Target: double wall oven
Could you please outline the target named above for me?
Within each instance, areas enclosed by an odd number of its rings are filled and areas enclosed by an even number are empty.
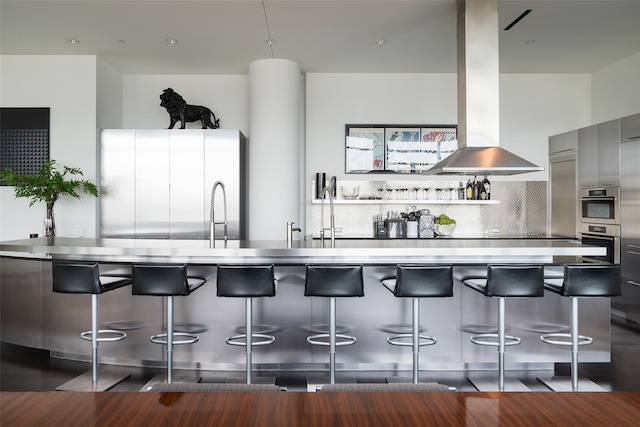
[[[620,263],[620,187],[604,187],[602,188],[580,188],[579,208],[580,212],[580,223],[578,227],[578,233],[583,244],[606,247],[607,255],[603,256],[583,257],[583,262],[593,262]]]

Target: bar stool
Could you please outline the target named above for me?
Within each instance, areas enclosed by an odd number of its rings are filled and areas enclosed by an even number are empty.
[[[250,266],[243,265],[239,266],[217,266],[217,297],[234,297],[245,298],[245,333],[226,337],[226,344],[246,347],[246,384],[252,384],[252,347],[271,344],[276,340],[275,336],[253,332],[252,304],[253,298],[262,297],[273,297],[276,293],[276,284],[273,265],[264,266],[254,265]]]
[[[167,345],[167,383],[173,383],[173,353],[174,345],[193,344],[199,340],[199,335],[183,332],[174,332],[174,296],[187,296],[205,283],[204,279],[187,276],[187,268],[185,264],[178,265],[133,265],[133,276],[132,295],[142,295],[166,297],[166,332],[150,336],[151,343]],[[183,338],[176,341],[176,337]]]
[[[451,265],[411,266],[397,265],[396,279],[386,279],[382,281],[383,285],[398,298],[412,298],[412,333],[404,333],[392,335],[387,338],[387,342],[392,345],[413,347],[413,384],[419,384],[419,352],[421,346],[433,345],[438,341],[434,337],[420,334],[420,298],[427,298],[453,297],[453,269]],[[411,338],[411,341],[407,342],[405,338]]]
[[[81,339],[91,341],[92,355],[92,369],[90,377],[88,372],[58,387],[57,390],[76,391],[106,391],[129,376],[112,373],[104,373],[99,379],[98,370],[98,346],[100,342],[117,342],[126,338],[126,333],[120,330],[112,329],[99,329],[99,295],[131,284],[130,277],[99,275],[99,266],[97,262],[67,262],[53,260],[52,267],[53,293],[90,294],[92,299],[91,330],[80,333]]]
[[[356,337],[343,334],[336,334],[336,297],[364,297],[363,270],[361,265],[357,266],[343,265],[317,266],[307,265],[306,270],[305,288],[304,295],[308,297],[329,297],[329,333],[315,334],[307,337],[307,342],[313,345],[329,346],[330,368],[330,383],[335,385],[335,359],[336,347],[350,345],[356,343]],[[343,341],[337,342],[337,338]]]
[[[489,297],[497,297],[499,302],[498,325],[498,333],[479,334],[470,338],[472,343],[480,345],[498,346],[498,391],[505,391],[505,380],[504,376],[505,364],[505,346],[518,345],[522,340],[518,337],[506,335],[506,297],[542,297],[544,293],[544,271],[542,265],[512,264],[510,265],[487,265],[487,279],[470,278],[463,281],[466,286]],[[488,391],[492,388],[480,379],[469,380],[481,391]],[[529,389],[515,380],[511,380],[510,388],[525,391]]]
[[[571,362],[571,381],[562,377],[542,378],[539,379],[554,391],[578,391],[580,382],[583,386],[580,390],[589,391],[606,391],[589,380],[585,379],[578,381],[578,360],[579,346],[593,344],[593,338],[587,336],[579,335],[579,319],[578,314],[579,298],[592,297],[609,297],[621,295],[620,274],[620,266],[612,264],[565,264],[564,269],[564,277],[560,279],[546,279],[544,285],[545,289],[569,298],[571,303],[570,316],[570,333],[549,333],[541,336],[541,340],[548,344],[556,345],[571,346],[572,355]],[[555,338],[565,338],[559,340]]]

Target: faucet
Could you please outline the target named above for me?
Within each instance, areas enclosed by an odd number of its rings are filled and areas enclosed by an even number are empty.
[[[211,191],[210,214],[210,248],[215,248],[215,226],[219,224],[223,224],[224,228],[224,238],[225,244],[228,239],[227,205],[226,192],[224,183],[220,181],[216,181],[213,186]],[[215,221],[215,214],[214,210],[215,200],[215,196],[217,187],[221,188],[223,194],[224,216],[223,221]]]
[[[293,232],[296,231],[301,232],[301,228],[297,227],[293,227],[294,222],[287,222],[287,248],[291,248],[292,247],[293,237]]]
[[[322,191],[321,206],[320,236],[324,246],[325,231],[329,230],[331,241],[331,248],[335,247],[335,224],[334,207],[333,190],[331,186],[325,186]],[[330,207],[330,228],[324,228],[324,214],[325,194],[328,194],[329,201]]]

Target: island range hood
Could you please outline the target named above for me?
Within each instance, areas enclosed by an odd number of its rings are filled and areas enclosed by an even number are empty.
[[[458,0],[457,5],[457,70],[458,92],[458,150],[422,174],[431,175],[512,175],[545,170],[499,146],[499,32],[497,0],[464,1]]]

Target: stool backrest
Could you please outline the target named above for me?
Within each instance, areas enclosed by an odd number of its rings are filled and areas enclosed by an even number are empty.
[[[417,266],[397,265],[396,284],[394,294],[398,297],[449,297],[453,296],[453,269],[451,265],[425,265]]]
[[[218,266],[217,271],[217,296],[224,297],[271,297],[276,295],[276,286],[273,265],[264,266],[252,265],[240,265],[236,266]]]
[[[621,294],[620,271],[620,266],[615,264],[566,264],[564,271],[564,277],[562,294],[566,296],[618,296]]]
[[[505,265],[487,265],[487,284],[485,290],[485,295],[489,296],[504,297],[542,297],[544,294],[544,270],[542,265],[516,264],[509,264]]]
[[[65,293],[88,294],[99,294],[102,292],[99,278],[99,268],[97,262],[90,262],[86,263],[57,261],[53,260],[52,268],[53,292]]]
[[[344,265],[332,265],[328,266],[308,265],[306,269],[305,289],[304,296],[335,297],[360,297],[364,296],[363,273],[363,267],[360,265],[356,266]]]
[[[190,291],[187,279],[187,268],[185,264],[175,265],[146,265],[133,265],[132,272],[133,283],[132,284],[132,295],[174,296],[189,295]]]

